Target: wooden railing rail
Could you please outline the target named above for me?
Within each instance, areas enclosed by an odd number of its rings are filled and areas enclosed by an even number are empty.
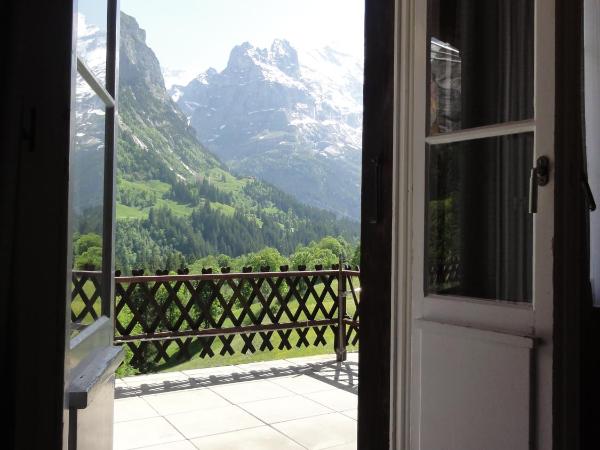
[[[154,275],[145,275],[137,269],[132,276],[115,276],[115,342],[128,346],[131,365],[140,368],[188,359],[194,356],[204,358],[262,351],[279,350],[332,344],[339,360],[345,360],[347,346],[358,344],[360,290],[358,286],[360,272],[343,265],[334,265],[330,270],[317,266],[314,271],[303,268],[291,271],[284,265],[275,273],[265,266],[257,273],[246,267],[239,273],[232,273],[229,268],[222,268],[219,274],[204,269],[202,274],[190,274],[183,270],[177,275],[159,271]],[[92,321],[98,318],[100,292],[98,271],[73,271],[72,318],[76,321]]]

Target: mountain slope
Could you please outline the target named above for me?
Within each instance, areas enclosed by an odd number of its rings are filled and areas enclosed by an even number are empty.
[[[200,141],[238,173],[267,181],[308,204],[332,211],[339,215],[358,219],[360,214],[360,187],[362,108],[362,67],[349,56],[328,48],[299,55],[286,40],[275,40],[270,49],[258,49],[247,42],[232,49],[227,67],[221,72],[210,69],[193,80],[186,87],[174,86],[170,92],[190,121]]]
[[[131,16],[121,14],[121,29],[119,99],[119,125],[117,197],[117,235],[116,244],[117,266],[125,270],[135,267],[154,269],[167,266],[171,268],[209,254],[224,253],[234,256],[272,246],[289,255],[298,244],[305,244],[326,235],[342,235],[352,242],[358,238],[358,225],[354,222],[336,219],[333,214],[306,206],[275,188],[251,178],[235,176],[209,151],[199,143],[184,114],[166,91],[158,59],[145,42],[145,33]]]

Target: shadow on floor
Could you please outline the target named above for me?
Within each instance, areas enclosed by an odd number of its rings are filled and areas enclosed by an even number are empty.
[[[180,390],[214,386],[240,382],[253,381],[278,377],[284,377],[305,375],[335,387],[354,394],[358,394],[358,361],[346,361],[340,362],[334,361],[308,362],[303,364],[293,363],[285,364],[285,360],[278,361],[272,361],[272,367],[268,367],[269,362],[259,363],[265,368],[253,369],[258,363],[237,366],[230,366],[214,368],[199,369],[192,371],[186,371],[189,376],[177,371],[169,378],[169,372],[158,374],[141,375],[137,377],[131,377],[127,380],[138,379],[136,383],[122,383],[126,385],[117,385],[115,389],[115,399],[176,391]]]

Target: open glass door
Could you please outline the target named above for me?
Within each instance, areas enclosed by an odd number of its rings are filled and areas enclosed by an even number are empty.
[[[118,8],[118,0],[91,1],[81,0],[75,2],[73,52],[75,60],[72,77],[73,107],[71,114],[72,131],[70,157],[69,190],[69,227],[72,262],[68,268],[72,282],[72,291],[67,299],[71,317],[70,344],[67,361],[69,376],[69,448],[112,448],[113,399],[114,395],[114,372],[122,359],[122,348],[113,346],[114,243],[114,190],[115,182],[114,161],[115,135]]]
[[[554,213],[552,180],[554,91],[554,1],[523,1],[431,0],[414,3],[414,45],[412,155],[413,200],[412,285],[412,357],[410,433],[411,448],[460,450],[521,449],[551,448],[552,405],[552,245]]]

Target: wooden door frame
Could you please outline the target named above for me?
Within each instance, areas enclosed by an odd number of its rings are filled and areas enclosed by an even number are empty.
[[[391,423],[394,398],[392,387],[392,325],[392,244],[394,217],[393,199],[394,195],[394,136],[395,100],[396,4],[396,0],[365,0],[365,52],[362,168],[361,257],[361,313],[359,358],[358,447],[362,450],[378,450],[389,449],[393,440],[394,427]]]
[[[587,204],[582,185],[585,150],[583,114],[584,109],[583,64],[583,1],[556,0],[556,112],[555,145],[556,156],[555,175],[557,187],[555,194],[554,286],[554,339],[553,432],[554,449],[561,450],[596,448],[599,442],[600,434],[597,427],[599,394],[598,381],[598,342],[599,336],[597,311],[593,310],[589,276],[589,249]]]

